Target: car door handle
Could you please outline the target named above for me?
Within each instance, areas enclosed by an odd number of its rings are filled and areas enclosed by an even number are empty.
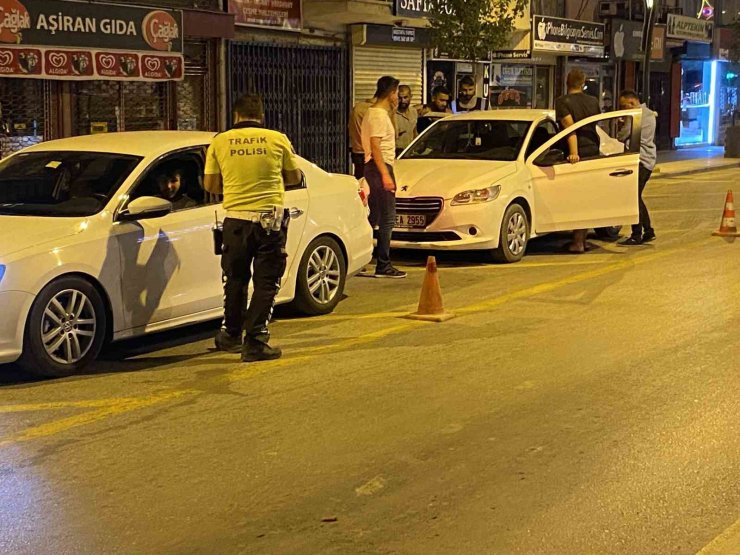
[[[632,170],[628,170],[624,169],[622,170],[618,170],[609,174],[610,176],[617,177],[622,177],[631,175],[635,172]]]
[[[292,219],[296,219],[300,217],[304,214],[304,211],[298,208],[293,208],[289,209],[290,218]]]

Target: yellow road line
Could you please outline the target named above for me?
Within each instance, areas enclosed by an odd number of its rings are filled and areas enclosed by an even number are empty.
[[[115,416],[201,393],[201,390],[186,389],[165,392],[141,398],[124,399],[92,411],[39,425],[0,439],[0,447],[31,440],[52,436],[76,427],[93,423]],[[632,257],[582,273],[529,287],[453,310],[456,314],[467,315],[482,312],[509,302],[521,300],[545,293],[570,285],[596,278],[640,264],[644,264],[712,241],[712,238],[706,239],[671,249]],[[332,344],[303,349],[298,356],[290,356],[271,363],[265,363],[257,367],[237,365],[235,371],[229,373],[226,377],[231,382],[249,379],[281,367],[310,362],[320,355],[329,352],[338,352],[349,348],[372,343],[383,338],[419,327],[433,324],[415,321],[410,321],[399,324],[397,319],[393,325],[376,331],[349,338]],[[44,403],[30,406],[49,406],[55,403]]]
[[[138,399],[129,399],[119,403],[95,410],[61,419],[57,419],[25,430],[0,439],[0,448],[13,444],[55,435],[73,428],[93,423],[117,415],[152,406],[199,393],[201,391],[189,389],[173,391]]]
[[[697,555],[737,555],[740,551],[740,518],[722,533],[698,552]]]
[[[57,410],[71,408],[94,408],[107,407],[121,403],[131,402],[137,400],[134,398],[113,398],[109,399],[101,399],[74,401],[68,401],[26,404],[21,404],[0,406],[0,413],[28,412],[37,411]]]

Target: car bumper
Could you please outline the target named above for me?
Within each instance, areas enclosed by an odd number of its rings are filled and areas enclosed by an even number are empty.
[[[28,313],[34,299],[33,294],[17,291],[0,292],[0,305],[3,313],[0,319],[0,363],[8,363],[16,361],[22,353],[23,341],[23,334]]]
[[[423,229],[394,229],[391,244],[392,248],[431,250],[484,250],[496,248],[499,243],[501,219],[506,205],[498,201],[494,201],[490,203],[476,205],[451,207],[447,203],[432,224]]]

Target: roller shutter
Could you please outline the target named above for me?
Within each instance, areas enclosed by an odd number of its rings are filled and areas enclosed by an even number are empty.
[[[413,96],[412,105],[422,103],[423,83],[423,51],[419,49],[383,47],[355,46],[352,52],[353,74],[353,103],[372,97],[375,91],[378,78],[384,75],[391,75],[400,79],[401,83],[411,86]]]

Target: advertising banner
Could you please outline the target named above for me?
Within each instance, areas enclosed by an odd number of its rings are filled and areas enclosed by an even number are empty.
[[[0,75],[51,79],[170,80],[183,79],[183,57],[182,12],[113,4],[96,4],[55,0],[0,0]]]
[[[611,43],[611,56],[617,59],[633,61],[641,61],[645,58],[642,50],[643,22],[614,19],[612,24],[612,28],[614,33]],[[664,57],[665,27],[659,26],[654,26],[653,31],[651,55],[651,60],[656,61],[662,61]]]
[[[268,27],[296,31],[302,29],[302,0],[228,0],[228,11],[235,15],[235,24]]]
[[[182,55],[158,54],[150,54],[132,51],[74,50],[55,48],[33,48],[9,46],[0,46],[0,76],[12,77],[75,80],[118,80],[157,81],[182,80],[184,71]]]
[[[532,39],[533,50],[585,56],[603,57],[605,49],[605,24],[535,15],[533,19]]]

